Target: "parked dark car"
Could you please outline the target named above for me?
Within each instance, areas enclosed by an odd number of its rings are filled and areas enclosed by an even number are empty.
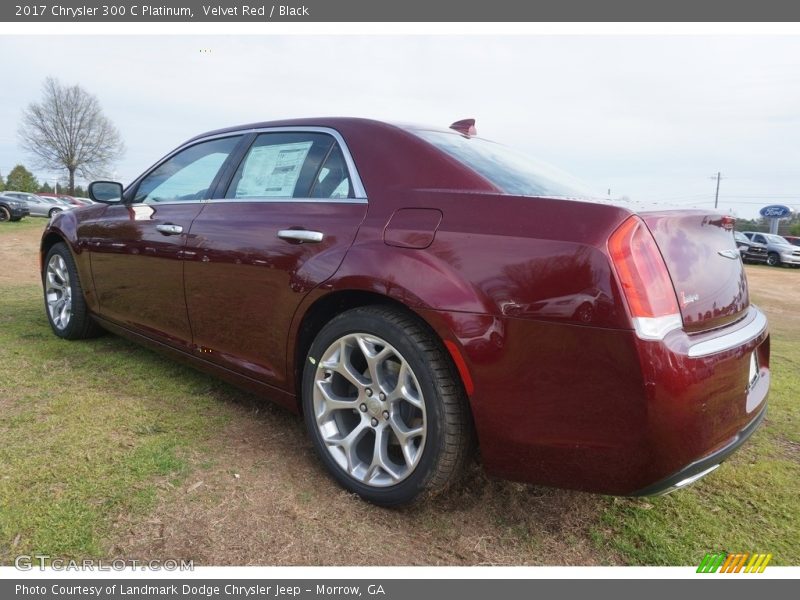
[[[751,240],[741,232],[736,231],[734,234],[735,242],[738,248],[743,261],[745,262],[766,263],[768,259],[767,245],[760,244]]]
[[[0,194],[0,222],[12,221],[13,222],[18,221],[29,214],[29,211],[25,203],[13,197]]]
[[[5,195],[14,198],[25,205],[29,211],[30,216],[48,217],[52,217],[60,212],[72,209],[71,205],[67,204],[56,198],[51,198],[25,192],[9,191],[3,194]]]
[[[768,253],[767,263],[771,266],[780,266],[785,265],[795,267],[800,267],[800,249],[794,246],[781,236],[774,234],[746,231],[743,233],[752,241],[766,246]]]
[[[304,416],[310,437],[324,465],[345,488],[383,506],[405,503],[445,488],[457,478],[477,444],[486,471],[505,478],[618,495],[651,495],[683,487],[713,470],[750,436],[764,417],[770,380],[768,327],[764,313],[751,304],[730,218],[706,211],[642,212],[591,198],[533,161],[476,135],[473,120],[457,122],[450,129],[403,127],[362,119],[332,118],[251,124],[202,134],[181,145],[129,185],[94,181],[89,194],[98,204],[59,214],[43,233],[41,255],[46,314],[57,337],[80,340],[107,328],[256,392]],[[569,309],[550,312],[548,306],[564,301]]]

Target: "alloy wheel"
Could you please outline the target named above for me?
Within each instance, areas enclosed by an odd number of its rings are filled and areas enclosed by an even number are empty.
[[[418,380],[408,362],[395,348],[379,337],[364,333],[353,333],[341,337],[329,346],[320,358],[314,378],[313,399],[314,417],[323,443],[339,467],[362,484],[377,487],[392,486],[404,480],[414,471],[422,455],[427,433],[425,402]]]
[[[46,275],[45,291],[48,311],[52,322],[58,330],[64,330],[69,324],[72,312],[72,293],[68,268],[62,256],[55,254],[50,259],[47,266]]]

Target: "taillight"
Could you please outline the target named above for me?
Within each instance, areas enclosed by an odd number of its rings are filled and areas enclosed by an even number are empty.
[[[637,334],[643,339],[662,339],[670,330],[681,327],[682,321],[675,292],[666,265],[653,237],[642,220],[635,216],[631,216],[609,238],[608,249],[629,308]]]

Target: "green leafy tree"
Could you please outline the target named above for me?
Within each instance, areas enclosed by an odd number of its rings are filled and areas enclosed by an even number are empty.
[[[53,188],[46,182],[45,182],[39,187],[38,192],[43,193],[53,193]]]
[[[38,190],[39,186],[38,182],[35,176],[22,165],[18,164],[11,171],[7,176],[6,185],[6,189],[16,191],[34,193]]]
[[[88,180],[105,171],[124,153],[124,146],[119,132],[112,122],[104,115],[97,97],[91,94],[78,85],[70,86],[62,85],[56,78],[47,78],[44,83],[42,100],[38,103],[32,103],[24,110],[18,136],[22,147],[35,158],[41,167],[54,170],[61,169],[68,171],[68,192],[74,195],[76,174]]]
[[[2,173],[0,173],[0,192],[4,191],[5,189],[5,185]]]

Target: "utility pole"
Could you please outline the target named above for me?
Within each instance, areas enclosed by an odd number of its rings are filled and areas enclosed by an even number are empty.
[[[718,205],[719,193],[719,189],[721,176],[721,172],[716,173],[716,185],[715,200],[715,204],[714,208],[717,209]],[[714,177],[711,178],[714,179]]]

